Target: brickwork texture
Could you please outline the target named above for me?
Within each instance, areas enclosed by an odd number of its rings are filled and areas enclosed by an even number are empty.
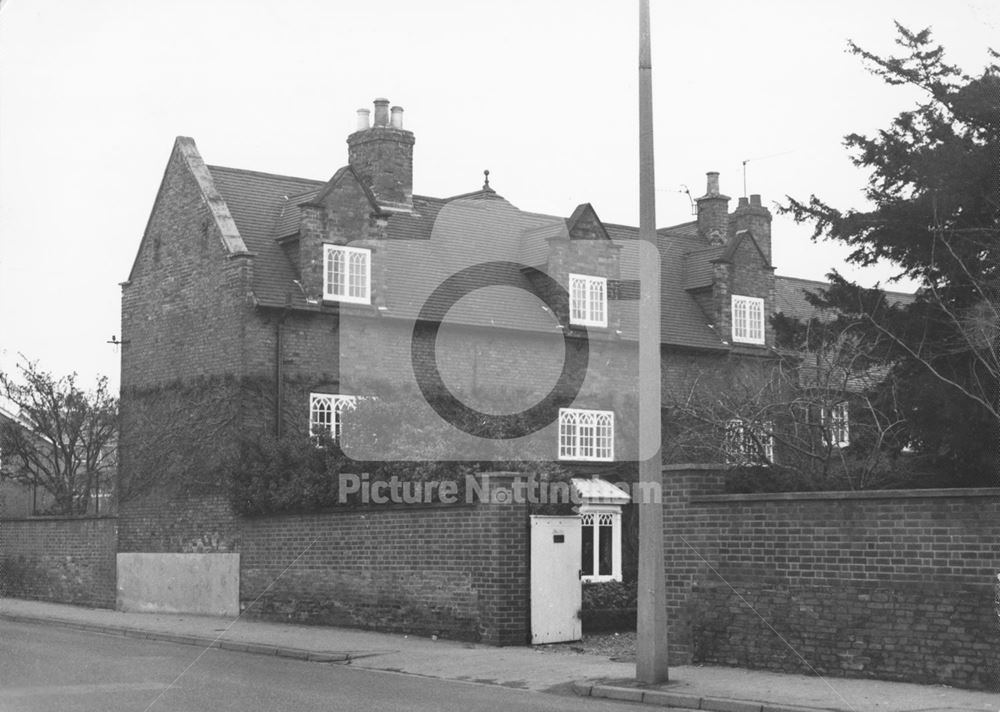
[[[72,518],[41,517],[29,519],[0,519],[0,596],[49,601],[108,608],[114,608],[116,593],[116,519],[112,517],[92,518]]]
[[[247,615],[285,621],[361,627],[372,629],[443,636],[501,645],[526,644],[528,635],[528,591],[527,512],[525,504],[479,504],[438,507],[410,506],[319,514],[248,518],[243,521],[241,560],[241,604]]]
[[[489,494],[469,504],[442,506],[402,506],[261,517],[238,517],[222,495],[182,498],[146,498],[123,504],[120,513],[120,550],[131,552],[239,552],[241,556],[241,606],[245,615],[278,621],[346,626],[449,637],[500,645],[525,644],[528,638],[528,517],[525,503],[492,504]],[[510,486],[510,478],[494,474],[488,480],[490,488]]]
[[[785,494],[781,495],[721,495],[723,474],[718,468],[677,466],[665,470],[665,561],[669,606],[671,658],[676,662],[720,663],[779,671],[886,679],[1000,690],[1000,629],[993,606],[993,583],[1000,568],[1000,490]]]

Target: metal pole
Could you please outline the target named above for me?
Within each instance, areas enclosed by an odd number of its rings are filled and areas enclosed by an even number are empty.
[[[656,242],[652,102],[652,82],[649,1],[640,0],[639,37],[639,127],[640,240],[648,245],[640,245],[640,254],[647,258],[640,259],[639,348],[639,427],[640,462],[639,543],[636,677],[641,683],[654,684],[668,680],[666,597],[664,575],[663,512],[661,499],[651,493],[659,493],[662,483],[661,446],[660,263]]]

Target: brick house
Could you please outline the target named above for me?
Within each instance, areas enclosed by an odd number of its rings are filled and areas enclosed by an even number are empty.
[[[16,519],[59,512],[56,497],[41,483],[34,481],[27,483],[31,471],[26,469],[22,458],[14,452],[4,452],[2,438],[0,437],[0,518]],[[29,418],[0,406],[0,435],[4,429],[12,429],[25,436],[39,470],[52,472],[56,461],[63,457],[63,453],[54,448],[51,439],[39,431]],[[92,516],[104,515],[113,510],[113,479],[116,443],[113,438],[101,449],[101,458],[104,464],[89,494],[87,506],[87,515]]]
[[[551,389],[585,341],[588,357],[574,393],[531,438],[542,459],[560,462],[574,473],[589,475],[617,461],[635,459],[631,436],[636,345],[635,286],[638,228],[603,223],[589,203],[567,210],[567,217],[521,212],[486,182],[478,190],[444,199],[413,193],[414,134],[403,127],[403,110],[379,98],[373,111],[359,110],[357,130],[348,137],[348,164],[323,181],[206,165],[191,138],[177,138],[131,271],[122,288],[121,478],[137,495],[120,505],[119,551],[133,553],[242,552],[247,580],[248,532],[262,527],[234,514],[211,470],[226,443],[242,432],[303,432],[321,427],[338,436],[351,402],[401,380],[429,382],[487,413],[502,398],[526,408]],[[776,309],[776,280],[771,262],[771,216],[757,195],[741,198],[732,213],[716,173],[709,173],[706,194],[697,199],[697,219],[657,231],[661,256],[661,349],[664,392],[731,359],[766,366],[774,357],[774,336],[769,317]],[[432,358],[412,347],[417,324],[431,329]],[[434,416],[423,398],[413,399],[415,422]],[[337,621],[318,603],[299,618]],[[486,640],[519,640],[517,621],[506,633],[483,635]],[[171,478],[183,469],[190,485],[182,492],[171,489]],[[244,580],[239,596],[244,605],[257,594]],[[472,282],[449,282],[457,274],[472,274]]]
[[[9,453],[5,453],[0,445],[0,518],[12,518],[29,516],[43,510],[49,503],[50,497],[46,498],[40,507],[38,500],[40,494],[44,499],[47,493],[37,487],[18,483],[9,478],[13,476],[20,465]],[[16,414],[0,406],[0,429],[7,427],[25,428],[29,427]]]

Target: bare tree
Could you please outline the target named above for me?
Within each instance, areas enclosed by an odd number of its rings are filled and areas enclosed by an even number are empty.
[[[52,498],[51,512],[61,514],[85,514],[98,504],[98,495],[111,493],[117,465],[117,399],[109,393],[106,377],[101,377],[92,391],[86,392],[78,386],[76,373],[58,378],[38,368],[34,361],[18,366],[19,378],[0,372],[0,395],[15,407],[17,419],[4,421],[0,426],[0,448],[9,464],[0,476],[23,485],[43,488]]]
[[[686,379],[668,392],[664,400],[672,431],[666,439],[675,457],[728,463],[735,466],[767,469],[768,479],[782,479],[784,487],[805,489],[826,488],[864,489],[883,486],[890,476],[894,458],[907,441],[905,420],[901,415],[889,370],[872,361],[872,345],[848,328],[832,330],[817,323],[806,325],[803,340],[811,348],[786,352],[758,361],[731,358],[713,368],[692,371]],[[811,327],[824,332],[824,338],[808,331]]]

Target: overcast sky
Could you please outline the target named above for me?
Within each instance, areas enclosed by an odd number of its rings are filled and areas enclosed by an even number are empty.
[[[87,382],[100,372],[118,384],[118,356],[106,340],[120,332],[120,282],[128,277],[175,135],[192,136],[207,163],[325,180],[346,162],[345,138],[355,127],[355,111],[380,95],[405,108],[405,126],[416,133],[414,191],[444,197],[478,188],[488,167],[493,187],[519,208],[566,216],[581,202],[591,202],[604,222],[637,223],[637,3],[633,0],[509,0],[500,3],[442,0],[364,2],[229,0],[4,0],[0,6],[0,369],[10,369],[21,353],[60,374],[76,370]],[[995,2],[920,0],[809,2],[785,0],[690,2],[651,0],[658,226],[690,220],[685,184],[695,198],[705,192],[705,171],[720,170],[723,191],[734,198],[743,194],[742,162],[747,158],[746,192],[762,194],[766,205],[815,193],[840,207],[863,207],[864,175],[851,164],[841,142],[847,132],[873,132],[917,98],[909,88],[887,88],[845,50],[848,37],[879,54],[893,50],[894,18],[914,29],[931,26],[953,62],[977,74],[1000,30],[1000,9]],[[843,267],[843,248],[809,242],[810,229],[775,216],[774,261],[780,274],[818,279],[835,266],[868,285],[894,274],[888,264],[861,274]]]

